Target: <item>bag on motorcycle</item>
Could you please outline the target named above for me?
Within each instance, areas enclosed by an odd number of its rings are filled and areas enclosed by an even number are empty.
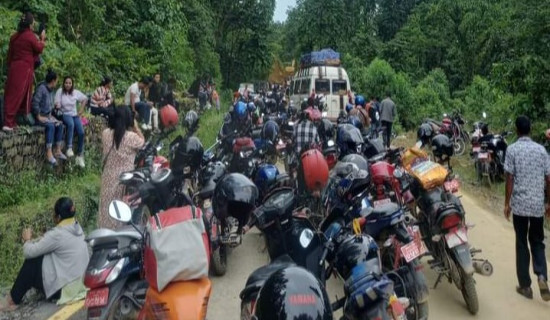
[[[178,208],[171,208],[150,218],[146,228],[147,233],[144,260],[146,278],[150,286],[160,292],[171,282],[199,279],[208,276],[209,264],[209,244],[201,210],[193,206],[186,206]]]
[[[421,185],[424,190],[429,190],[433,188],[441,185],[445,182],[448,172],[443,166],[437,163],[430,161],[424,161],[415,164],[409,171],[409,172]]]
[[[420,162],[424,162],[424,161],[428,160],[428,156],[426,152],[415,147],[407,149],[403,155],[402,160],[403,167],[408,171],[410,171],[412,166]]]

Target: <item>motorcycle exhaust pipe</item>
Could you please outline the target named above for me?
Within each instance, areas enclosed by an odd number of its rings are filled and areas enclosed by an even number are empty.
[[[486,276],[491,276],[493,273],[493,267],[491,263],[487,260],[475,260],[471,263],[473,263],[473,267],[475,272],[481,275]]]

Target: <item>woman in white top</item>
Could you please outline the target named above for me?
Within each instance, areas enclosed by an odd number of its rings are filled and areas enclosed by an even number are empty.
[[[75,129],[78,136],[78,142],[76,164],[81,167],[85,166],[83,155],[84,147],[84,129],[81,120],[80,115],[84,112],[87,101],[87,97],[81,92],[75,89],[72,77],[64,77],[63,86],[57,90],[55,97],[55,107],[60,108],[63,113],[63,121],[67,129],[67,150],[66,154],[69,158],[74,156],[73,147],[73,138]],[[80,110],[78,110],[78,103],[82,104]]]

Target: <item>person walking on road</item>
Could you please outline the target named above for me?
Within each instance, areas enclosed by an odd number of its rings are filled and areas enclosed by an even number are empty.
[[[396,106],[391,97],[391,93],[387,91],[386,98],[381,102],[380,109],[380,118],[382,126],[385,127],[384,138],[385,143],[387,148],[389,148],[391,143],[391,139],[392,127],[394,120],[397,114],[396,111]]]
[[[516,291],[523,296],[529,299],[533,299],[533,293],[531,287],[531,279],[529,274],[530,252],[532,256],[534,273],[536,274],[542,299],[550,302],[550,293],[547,281],[547,264],[545,255],[544,234],[544,215],[550,219],[550,203],[545,203],[545,181],[546,183],[546,198],[550,200],[550,158],[543,146],[532,141],[529,136],[531,128],[530,120],[525,116],[519,116],[515,122],[518,139],[515,143],[509,146],[506,155],[504,169],[507,174],[506,183],[506,193],[504,214],[508,221],[513,213],[513,223],[516,236],[516,265],[519,284]]]

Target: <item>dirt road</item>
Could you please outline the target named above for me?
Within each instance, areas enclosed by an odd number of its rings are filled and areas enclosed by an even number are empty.
[[[516,294],[515,289],[516,284],[515,265],[514,233],[511,223],[506,221],[500,214],[490,212],[484,209],[472,198],[466,195],[461,199],[466,210],[468,222],[476,225],[470,232],[471,243],[477,248],[483,249],[483,253],[478,256],[491,260],[494,267],[494,274],[488,278],[476,275],[477,287],[480,306],[480,310],[477,316],[473,317],[468,313],[460,293],[453,284],[442,282],[435,290],[431,290],[429,299],[430,311],[430,319],[444,320],[449,319],[470,319],[474,318],[491,320],[495,319],[550,319],[550,304],[541,300],[538,291],[538,287],[534,283],[535,295],[534,300],[528,300]],[[225,319],[238,319],[240,310],[240,301],[238,295],[244,285],[249,274],[257,267],[268,262],[267,254],[263,252],[263,240],[256,231],[246,235],[242,245],[231,252],[229,259],[228,273],[224,277],[218,278],[213,278],[213,293],[210,300],[208,314],[208,319],[212,320]],[[341,295],[341,289],[342,285],[339,280],[331,279],[327,286],[331,299],[337,294]],[[429,267],[425,267],[427,278],[431,288],[435,282],[437,276]]]
[[[526,319],[550,319],[550,304],[542,301],[538,292],[538,287],[534,283],[535,295],[534,300],[528,300],[516,294],[514,234],[512,224],[504,219],[499,212],[491,212],[485,209],[472,197],[465,195],[462,200],[467,213],[467,221],[476,225],[470,232],[470,239],[475,248],[483,249],[482,257],[489,259],[494,265],[494,274],[488,278],[475,275],[480,306],[479,314],[474,317],[468,313],[460,293],[453,284],[442,282],[436,290],[431,290],[429,299],[430,319],[442,320],[451,319],[512,319],[517,320]],[[224,277],[213,278],[213,292],[209,303],[208,320],[239,319],[240,307],[239,293],[242,289],[249,274],[258,267],[268,262],[267,253],[263,252],[263,240],[255,229],[244,237],[243,244],[230,253],[228,271]],[[332,277],[328,282],[327,286],[330,297],[342,296],[342,283]],[[32,319],[46,319],[54,313],[56,308],[43,306],[32,312]],[[426,275],[431,288],[436,278],[435,272],[426,267]],[[85,313],[81,310],[70,319],[85,319]],[[11,317],[6,318],[21,319],[21,316]],[[63,316],[55,319],[66,319]],[[336,313],[335,320],[340,316]],[[0,319],[5,317],[0,314]]]

